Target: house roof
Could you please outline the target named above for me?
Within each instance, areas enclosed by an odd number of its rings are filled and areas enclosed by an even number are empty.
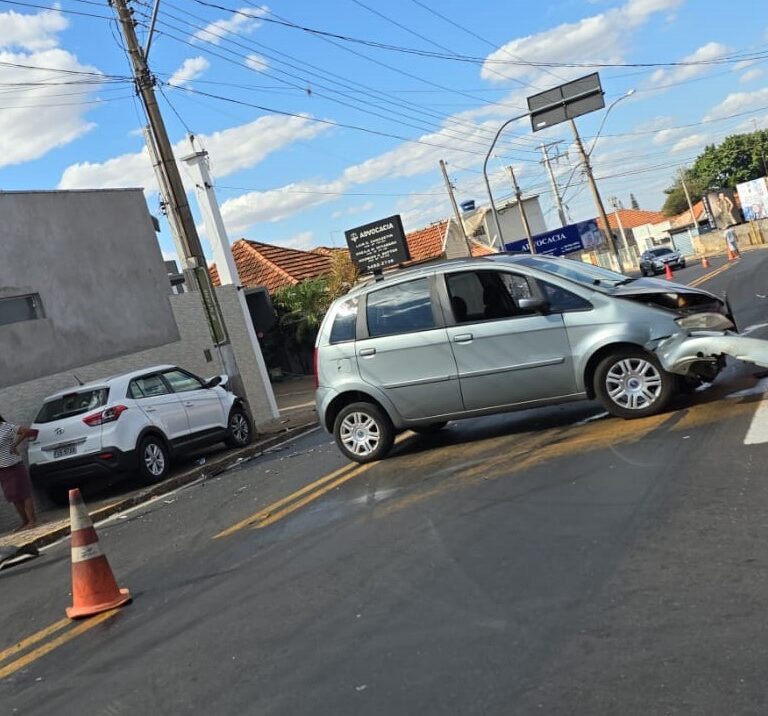
[[[688,209],[673,217],[669,217],[671,228],[675,229],[692,225],[690,214],[690,210]],[[693,207],[696,223],[700,222],[707,217],[706,216],[702,200],[694,204]]]
[[[287,285],[295,285],[306,279],[319,277],[328,273],[331,268],[331,259],[329,255],[241,239],[232,244],[232,252],[242,285],[248,287],[265,287],[270,294]],[[217,268],[214,264],[210,271],[214,285],[220,285]]]
[[[628,229],[639,226],[658,223],[668,219],[662,212],[637,209],[619,209],[618,212],[623,228]],[[618,229],[619,227],[616,216],[617,212],[613,211],[606,214],[611,229]],[[604,228],[602,220],[598,218],[597,221],[600,228]]]
[[[448,226],[448,221],[444,220],[432,224],[422,229],[406,234],[406,239],[409,249],[411,261],[417,262],[437,258],[443,255],[445,248],[444,244]]]
[[[473,257],[481,257],[491,255],[498,253],[494,249],[484,244],[479,243],[473,240],[470,240],[471,253]]]

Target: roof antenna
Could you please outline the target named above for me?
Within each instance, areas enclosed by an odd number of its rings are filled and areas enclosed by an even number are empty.
[[[83,386],[84,384],[84,383],[76,374],[72,374],[75,380],[78,384],[78,385]]]

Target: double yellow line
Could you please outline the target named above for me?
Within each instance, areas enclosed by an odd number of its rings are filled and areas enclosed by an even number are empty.
[[[733,262],[728,262],[722,266],[708,273],[701,276],[688,284],[691,287],[696,287],[702,284],[723,273],[733,266]]]
[[[4,679],[76,637],[113,617],[120,609],[113,609],[83,621],[75,622],[68,619],[63,619],[42,629],[0,652],[0,679]],[[59,635],[47,641],[49,637],[55,634]],[[32,649],[37,644],[41,645]]]
[[[351,464],[330,473],[262,509],[228,528],[214,535],[213,539],[218,539],[226,537],[246,528],[257,529],[262,529],[269,526],[318,499],[332,490],[364,473],[377,463],[373,462],[359,465]],[[412,435],[412,433],[403,433],[395,440],[395,444],[399,444]]]

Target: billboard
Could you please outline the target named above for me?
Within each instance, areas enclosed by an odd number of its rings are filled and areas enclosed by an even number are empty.
[[[555,256],[563,256],[574,252],[596,250],[603,246],[603,235],[599,228],[596,220],[592,219],[533,236],[536,253]],[[530,247],[527,238],[506,244],[505,251],[530,253]]]
[[[713,217],[717,228],[723,230],[729,226],[741,223],[743,222],[742,214],[737,201],[735,192],[730,189],[721,189],[717,191],[708,193],[704,198],[709,207],[707,214]]]
[[[361,273],[372,273],[411,259],[400,215],[394,215],[344,232],[352,261]]]
[[[768,218],[768,182],[764,176],[755,180],[738,184],[736,187],[742,208],[744,219],[748,221],[760,219]]]

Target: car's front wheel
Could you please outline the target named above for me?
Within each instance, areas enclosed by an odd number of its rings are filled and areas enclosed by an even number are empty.
[[[170,460],[168,448],[165,443],[160,437],[154,435],[150,435],[143,438],[138,448],[139,474],[142,481],[147,484],[153,484],[161,481],[167,476],[170,469]]]
[[[251,419],[243,407],[234,407],[230,413],[228,423],[227,436],[225,439],[227,446],[235,448],[244,447],[250,444],[253,439],[253,432]]]
[[[337,444],[344,455],[355,462],[364,463],[370,462],[384,458],[393,445],[395,434],[394,428],[390,419],[378,406],[367,402],[357,402],[344,407],[337,416],[334,423],[334,436]]]
[[[673,394],[675,386],[675,377],[664,370],[653,356],[640,349],[617,349],[600,362],[595,372],[594,387],[596,395],[607,411],[614,415],[627,419],[646,417],[662,411],[668,404]]]

